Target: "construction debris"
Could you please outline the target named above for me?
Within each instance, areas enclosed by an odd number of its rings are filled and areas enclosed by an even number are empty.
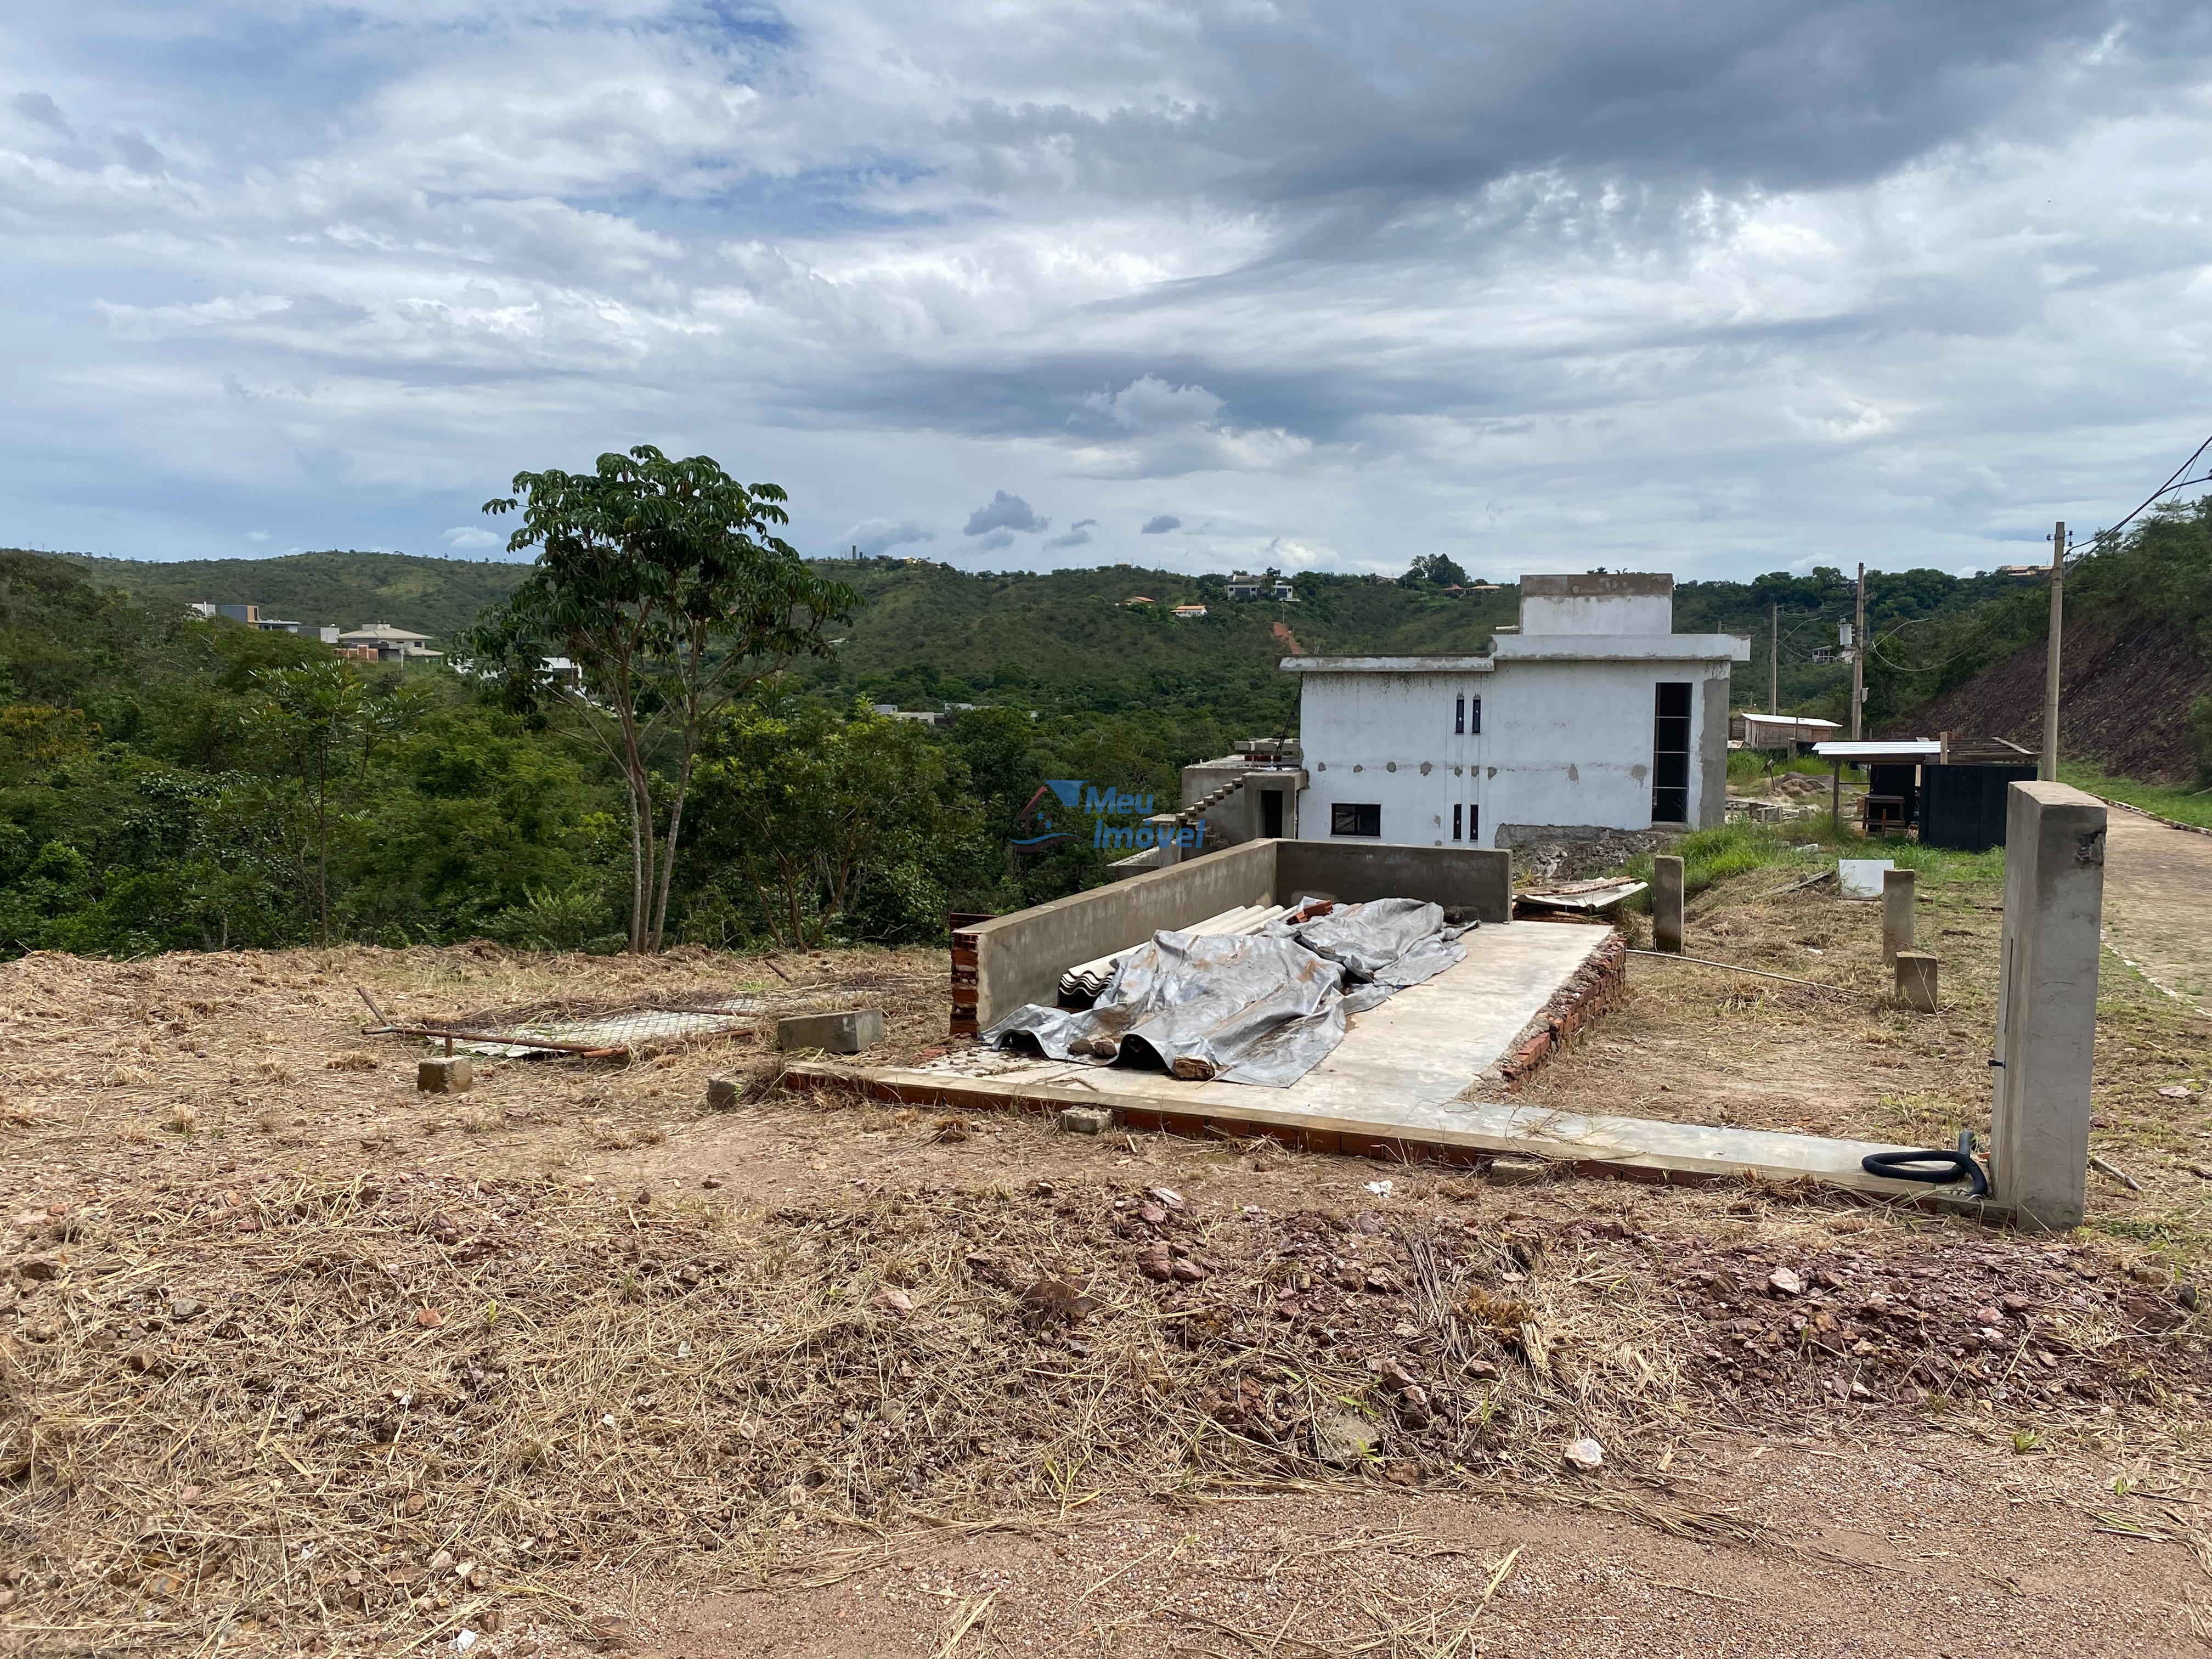
[[[457,1093],[468,1091],[473,1085],[473,1063],[465,1055],[439,1058],[424,1058],[418,1064],[416,1087],[419,1091],[436,1093]]]
[[[1612,911],[1626,901],[1646,890],[1647,884],[1625,878],[1611,878],[1563,884],[1543,889],[1522,891],[1514,894],[1515,913],[1570,913],[1595,916]]]
[[[1146,947],[1139,944],[1069,969],[1061,977],[1058,988],[1064,1006],[1087,1006],[1103,993],[1121,963]],[[1269,923],[1291,914],[1291,906],[1253,906],[1234,908],[1181,931],[1194,937],[1222,937],[1257,933]]]
[[[1085,1012],[1025,1005],[981,1035],[986,1047],[1033,1046],[1053,1059],[1104,1066],[1124,1055],[1160,1065],[1178,1078],[1289,1087],[1341,1042],[1347,1017],[1376,1006],[1398,989],[1422,982],[1466,957],[1458,939],[1472,924],[1447,927],[1441,906],[1410,899],[1386,899],[1366,903],[1237,913],[1211,919],[1225,931],[1164,931],[1118,958],[1097,1002]],[[1231,931],[1256,923],[1260,932]]]
[[[857,1054],[884,1041],[885,1018],[881,1008],[862,1008],[834,1012],[796,1016],[777,1022],[777,1046],[784,1051],[816,1050],[841,1054]]]
[[[756,998],[706,998],[690,1009],[659,1006],[594,1012],[553,1007],[462,1016],[449,1019],[400,1023],[389,1020],[364,991],[356,990],[377,1020],[363,1034],[413,1036],[442,1042],[446,1050],[495,1058],[540,1058],[548,1054],[568,1054],[584,1058],[614,1058],[659,1051],[690,1042],[744,1034],[763,1006]]]

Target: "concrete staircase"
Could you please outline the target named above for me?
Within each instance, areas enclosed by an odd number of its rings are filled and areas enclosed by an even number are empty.
[[[1179,826],[1189,827],[1206,816],[1211,810],[1244,786],[1247,780],[1246,775],[1239,775],[1194,804],[1179,811],[1175,817]]]

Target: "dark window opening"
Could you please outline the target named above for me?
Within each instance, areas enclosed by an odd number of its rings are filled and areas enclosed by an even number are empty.
[[[1692,685],[1688,683],[1661,682],[1656,684],[1652,814],[1654,823],[1682,823],[1688,818],[1688,787],[1690,773]]]
[[[1470,716],[1471,720],[1468,730],[1474,734],[1480,734],[1482,730],[1482,699],[1478,696],[1471,699]]]
[[[1263,838],[1279,838],[1283,836],[1285,817],[1283,792],[1279,790],[1267,790],[1261,793],[1261,831]]]
[[[1336,804],[1331,807],[1331,833],[1334,836],[1360,836],[1380,838],[1380,804]]]
[[[1468,823],[1468,839],[1471,842],[1480,842],[1480,809],[1478,805],[1469,805],[1467,810]]]
[[[1451,838],[1455,842],[1461,842],[1463,838],[1462,827],[1462,805],[1455,804],[1453,812]]]
[[[1462,695],[1457,698],[1455,726],[1455,734],[1465,734],[1467,728],[1467,698]]]

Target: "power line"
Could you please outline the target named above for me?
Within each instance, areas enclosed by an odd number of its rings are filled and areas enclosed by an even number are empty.
[[[2094,532],[2086,541],[2070,542],[2065,552],[2069,557],[2078,551],[2085,553],[2094,550],[2097,544],[2105,538],[2116,535],[2154,503],[2177,489],[2212,481],[2212,474],[2196,479],[2183,480],[2183,477],[2212,447],[2212,436],[2208,436],[2160,487],[2117,524]]]

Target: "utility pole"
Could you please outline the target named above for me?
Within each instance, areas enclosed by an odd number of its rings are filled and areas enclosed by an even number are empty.
[[[1862,562],[1857,568],[1855,620],[1852,632],[1851,650],[1852,678],[1850,696],[1850,725],[1851,742],[1861,741],[1864,685],[1865,623],[1865,566]]]
[[[2053,554],[2050,576],[2051,604],[2046,654],[2046,675],[2042,748],[2039,775],[2044,781],[2057,781],[2058,757],[2058,732],[2063,624],[2063,600],[2067,526],[2062,521],[2057,522],[2052,537]]]
[[[1770,679],[1768,714],[1778,715],[1778,602],[1771,607]]]

